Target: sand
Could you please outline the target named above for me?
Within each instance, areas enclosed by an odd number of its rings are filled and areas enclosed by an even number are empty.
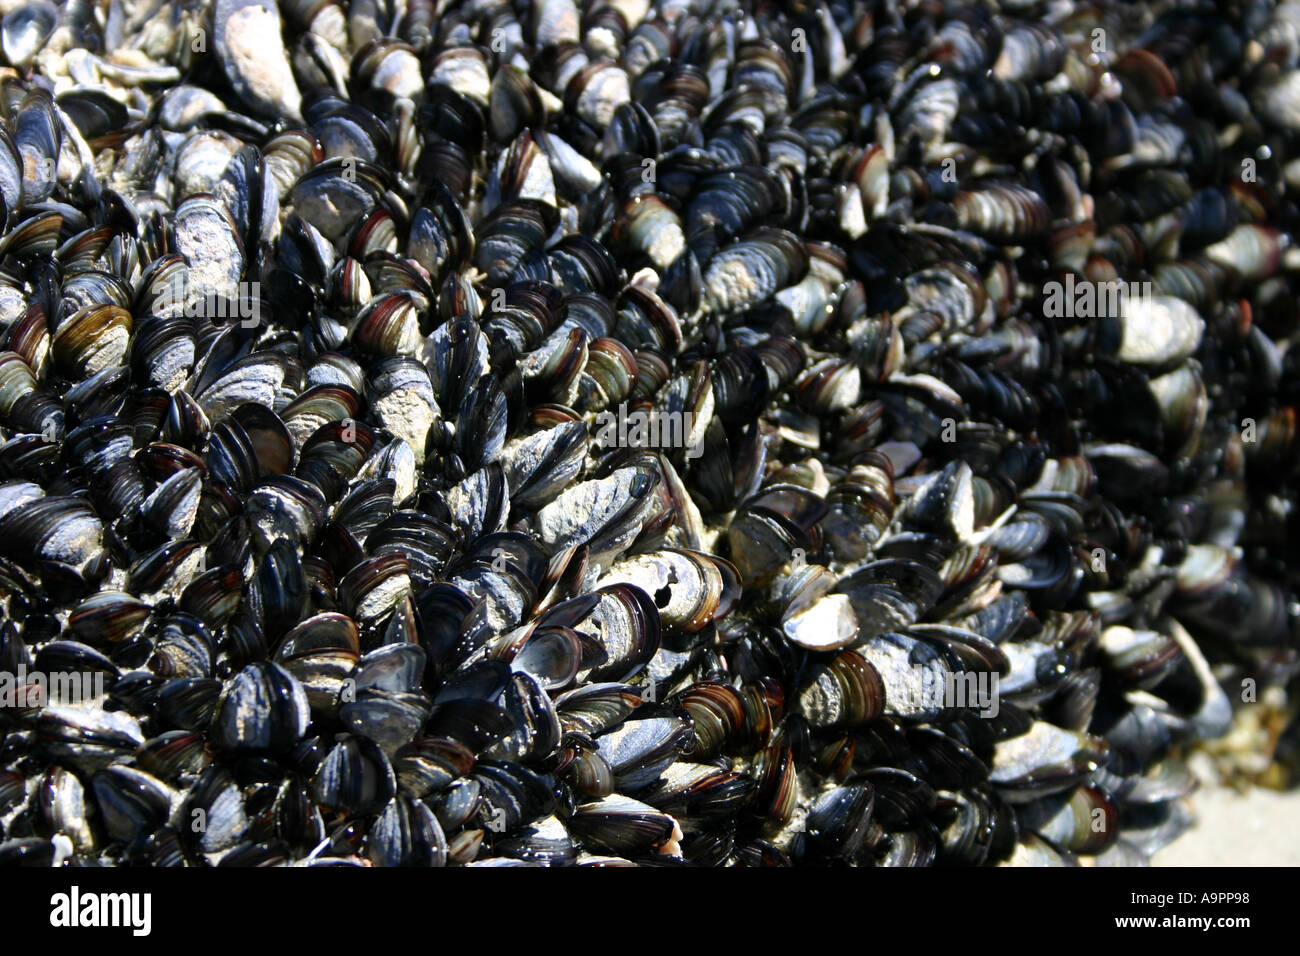
[[[1195,866],[1300,866],[1300,791],[1282,792],[1256,787],[1243,794],[1224,787],[1204,787],[1190,797],[1198,819],[1195,828],[1155,855],[1152,865],[1168,867]]]

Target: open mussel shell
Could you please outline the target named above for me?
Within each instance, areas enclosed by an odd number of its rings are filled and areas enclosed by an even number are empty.
[[[59,12],[55,4],[38,0],[13,7],[0,21],[0,39],[6,59],[11,66],[21,68],[27,65],[46,43],[58,24]]]
[[[805,604],[801,602],[789,608],[782,624],[784,634],[791,643],[809,651],[831,651],[851,645],[859,638],[860,628],[850,599],[844,594],[827,594]],[[817,569],[823,578],[831,576],[817,566],[809,566],[810,569]],[[834,580],[828,580],[822,585],[828,589],[834,586]]]
[[[511,659],[511,668],[529,674],[545,691],[552,692],[566,688],[575,678],[582,661],[583,645],[581,636],[573,629],[561,627],[542,627],[532,632]]]

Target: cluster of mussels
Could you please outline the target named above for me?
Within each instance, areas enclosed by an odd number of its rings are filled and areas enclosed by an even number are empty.
[[[1225,733],[1237,711],[1296,672],[1300,360],[1293,256],[1300,174],[1300,3],[976,3],[958,0],[266,0],[22,0],[0,19],[0,441],[0,862],[42,865],[391,865],[542,864],[859,865],[1141,863],[1190,824],[1183,747]],[[678,424],[667,441],[598,440],[598,419],[651,413]]]

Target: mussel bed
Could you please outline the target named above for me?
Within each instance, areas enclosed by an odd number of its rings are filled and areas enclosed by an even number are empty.
[[[1296,206],[1300,182],[1300,3],[635,0],[67,0],[18,0],[0,23],[0,864],[172,866],[363,865],[1140,865],[1190,826],[1188,754],[1252,720],[1241,773],[1280,786],[1293,780],[1300,572]]]

